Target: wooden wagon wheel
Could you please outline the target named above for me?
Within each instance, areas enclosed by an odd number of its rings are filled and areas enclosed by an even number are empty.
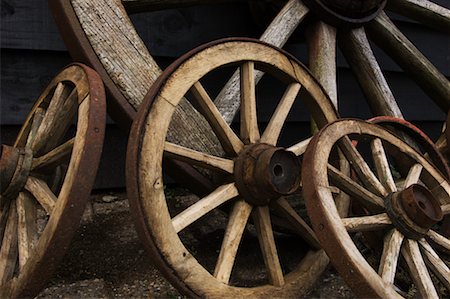
[[[64,69],[46,88],[32,109],[13,146],[1,145],[0,172],[1,185],[0,208],[1,213],[0,224],[0,298],[18,297],[33,297],[42,289],[65,252],[78,225],[94,182],[103,142],[106,113],[104,89],[100,77],[92,69],[80,64],[74,64]]]
[[[278,140],[285,121],[298,97],[304,102],[320,127],[337,117],[334,107],[324,91],[305,68],[292,57],[278,49],[255,40],[241,39],[231,39],[208,44],[194,50],[179,59],[166,70],[149,92],[131,131],[127,157],[127,189],[129,193],[130,206],[139,233],[153,259],[169,280],[182,292],[190,296],[213,297],[298,297],[306,292],[326,267],[328,259],[318,247],[316,239],[309,226],[284,196],[293,195],[295,202],[299,202],[297,197],[300,180],[300,161],[297,156],[302,154],[309,140],[308,136],[285,148],[280,146]],[[163,176],[163,157],[184,161],[199,168],[211,171],[210,176],[215,184],[215,190],[178,211],[171,203],[171,199],[165,194]],[[242,99],[240,110],[240,128],[234,130],[224,121],[205,86],[205,81],[216,73],[230,68],[233,72],[237,66],[242,78],[239,85]],[[221,152],[212,154],[199,149],[195,139],[179,140],[170,135],[170,126],[185,126],[187,120],[178,112],[185,104],[183,98],[190,99],[198,111],[198,118],[206,121],[222,145]],[[281,87],[280,98],[275,99],[276,108],[265,131],[260,135],[257,110],[259,85],[256,89],[253,73],[262,70]],[[200,260],[201,256],[192,249],[186,239],[190,230],[200,230],[221,218],[216,214],[228,209],[230,213],[224,216],[223,224],[224,235],[219,234],[219,242],[211,254],[212,262]],[[271,220],[284,218],[284,226],[294,232],[308,249],[294,265],[288,266],[278,239],[286,234],[273,231]],[[247,243],[258,244],[258,238],[260,246],[251,246],[251,259],[262,253],[261,261],[245,272],[247,276],[242,283],[233,270],[242,267],[242,249]],[[216,242],[214,237],[201,242],[211,247]],[[211,214],[213,219],[202,223]],[[190,134],[195,137],[195,126]]]
[[[303,176],[304,194],[309,214],[317,236],[332,262],[344,279],[359,296],[391,298],[406,294],[412,280],[420,297],[435,298],[439,296],[448,297],[450,289],[450,275],[448,255],[450,251],[450,239],[441,234],[440,220],[450,213],[450,185],[445,176],[409,145],[387,131],[378,126],[358,120],[342,120],[325,127],[312,140],[304,156]],[[337,189],[350,195],[352,199],[364,206],[369,214],[340,217],[336,208],[340,201],[334,199],[331,190]],[[360,237],[362,232],[378,233],[384,236],[384,245],[379,256],[367,254],[369,249]],[[329,160],[336,148],[340,150],[349,161],[358,177],[350,177],[337,170]],[[397,157],[393,158],[389,153],[396,151],[401,159],[414,161],[406,176],[393,171],[399,162]],[[351,139],[358,139],[358,149],[352,145]]]

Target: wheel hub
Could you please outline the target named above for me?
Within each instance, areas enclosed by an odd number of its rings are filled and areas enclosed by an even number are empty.
[[[15,198],[20,191],[25,185],[31,168],[33,157],[31,151],[26,149],[21,149],[5,145],[1,145],[0,160],[0,177],[1,205],[3,201]]]
[[[267,205],[272,200],[279,198],[280,196],[292,194],[300,187],[300,177],[301,169],[299,160],[295,154],[284,149],[261,143],[246,146],[235,161],[235,179],[238,190],[245,200],[254,205]]]
[[[439,202],[431,193],[427,188],[417,184],[414,184],[404,190],[393,194],[386,199],[386,209],[392,221],[396,228],[408,237],[414,239],[420,239],[425,235],[431,227],[443,219],[443,214]]]
[[[384,7],[386,3],[386,0],[304,0],[305,4],[324,21],[338,27],[358,27],[376,17]]]

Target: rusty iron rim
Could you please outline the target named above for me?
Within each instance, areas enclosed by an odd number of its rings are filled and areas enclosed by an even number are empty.
[[[53,212],[60,217],[50,217],[49,221],[54,228],[53,233],[48,230],[44,230],[33,252],[21,271],[19,276],[7,282],[2,286],[0,294],[6,297],[34,297],[43,288],[63,257],[78,226],[91,190],[93,186],[102,151],[106,118],[106,108],[103,84],[99,75],[93,70],[82,64],[77,63],[69,65],[58,74],[63,76],[66,70],[76,68],[85,74],[86,83],[89,87],[89,97],[84,99],[77,99],[81,101],[89,99],[90,102],[87,127],[84,131],[86,135],[85,144],[77,167],[78,171],[72,173],[73,177],[72,184],[67,187],[68,192],[63,204],[57,204]],[[58,83],[56,76],[45,91],[48,91]],[[45,234],[46,243],[40,242]],[[38,101],[33,108],[33,112],[39,105]],[[76,80],[72,81],[76,87]],[[71,81],[70,77],[64,80]],[[22,129],[28,124],[28,120]]]

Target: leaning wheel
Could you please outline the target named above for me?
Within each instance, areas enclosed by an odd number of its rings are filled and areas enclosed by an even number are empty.
[[[280,133],[289,113],[299,104],[305,103],[319,127],[337,118],[333,105],[319,85],[300,63],[280,50],[254,40],[224,40],[197,48],[178,60],[166,70],[149,92],[132,129],[127,156],[127,189],[129,193],[130,205],[138,231],[153,259],[169,280],[181,291],[189,296],[216,297],[298,297],[306,292],[325,269],[329,259],[319,247],[315,236],[297,207],[303,203],[299,200],[300,174],[300,156],[304,151],[309,140],[309,134],[285,147],[280,144]],[[165,193],[163,175],[163,157],[182,161],[194,166],[209,179],[214,190],[202,198],[196,198],[187,203],[176,203]],[[226,123],[211,99],[212,91],[208,89],[208,80],[218,80],[215,74],[229,71],[233,72],[238,66],[241,79],[239,86],[242,103],[240,107],[240,127],[234,130]],[[198,119],[207,124],[222,146],[219,151],[203,151],[196,146],[201,139],[195,126],[191,128],[190,138],[183,140],[173,138],[169,129],[188,125],[181,112],[185,104],[186,98],[197,108]],[[260,103],[257,98],[262,86],[255,87],[254,72],[263,71],[281,87],[279,95],[273,103],[262,103],[275,107],[265,130],[261,134],[258,120],[262,115],[256,111]]]
[[[359,296],[391,298],[418,292],[420,297],[435,298],[439,296],[448,297],[450,289],[450,272],[449,267],[450,239],[442,234],[441,228],[443,216],[450,214],[450,185],[446,177],[420,154],[407,144],[379,126],[356,120],[340,120],[326,127],[314,137],[305,153],[303,171],[304,196],[314,229],[322,245],[334,265],[345,280]],[[352,200],[364,207],[364,213],[355,213],[348,217],[340,217],[336,208],[339,204],[339,199],[334,200],[332,190],[351,195]],[[333,164],[333,152],[340,150],[349,161],[356,176],[352,177],[342,173]],[[363,239],[367,231],[385,241],[380,249]],[[405,163],[411,166],[407,172],[401,172],[399,166]],[[358,141],[356,148],[352,142],[352,139]]]
[[[13,146],[1,145],[0,166],[1,191],[0,204],[1,213],[0,224],[0,297],[33,297],[42,289],[65,252],[81,218],[94,181],[103,143],[106,112],[103,85],[99,76],[92,70],[83,65],[75,64],[66,68],[49,84],[32,109]]]

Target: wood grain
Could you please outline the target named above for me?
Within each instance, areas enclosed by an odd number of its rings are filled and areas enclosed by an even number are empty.
[[[378,272],[384,281],[390,285],[393,286],[397,268],[398,259],[400,255],[400,251],[401,247],[404,237],[398,230],[394,228],[385,235],[384,239],[383,252],[380,261]]]

